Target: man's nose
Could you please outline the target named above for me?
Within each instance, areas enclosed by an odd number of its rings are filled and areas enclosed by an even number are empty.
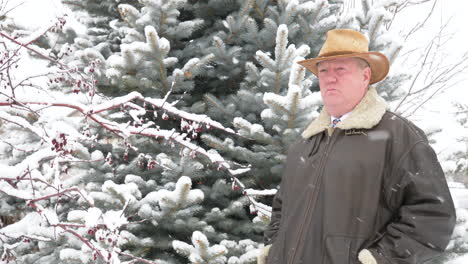
[[[322,76],[322,77],[326,83],[333,83],[337,81],[337,79],[336,75],[332,72],[327,72],[327,73]]]

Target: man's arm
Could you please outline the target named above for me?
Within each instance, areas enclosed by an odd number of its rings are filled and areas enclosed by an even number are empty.
[[[278,191],[274,197],[272,205],[272,213],[271,220],[268,226],[266,231],[264,233],[264,240],[265,244],[272,244],[276,238],[279,228],[281,219],[282,201],[282,188],[280,187]]]
[[[280,188],[273,199],[271,220],[265,232],[264,233],[264,237],[265,247],[261,249],[260,253],[257,258],[257,264],[266,264],[267,257],[271,246],[275,239],[276,239],[280,224],[281,219],[282,199],[282,188]]]
[[[373,264],[372,259],[363,263],[361,259],[375,258],[376,264],[411,264],[422,263],[437,256],[444,251],[449,242],[456,221],[454,205],[442,170],[433,149],[425,141],[420,141],[413,146],[402,158],[393,172],[392,177],[399,177],[400,181],[394,186],[386,186],[385,189],[391,189],[390,207],[396,206],[397,219],[389,224],[383,237],[368,249],[361,252],[359,257],[362,263]]]

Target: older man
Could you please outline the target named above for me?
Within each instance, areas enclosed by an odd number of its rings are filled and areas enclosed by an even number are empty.
[[[381,53],[368,51],[368,41],[362,33],[346,29],[328,31],[327,37],[318,57],[298,62],[318,77],[324,107],[319,117],[310,124],[302,134],[302,138],[290,147],[281,186],[274,199],[272,220],[265,235],[267,245],[258,263],[279,264],[357,264],[410,264],[423,263],[441,253],[448,244],[455,222],[454,207],[443,172],[435,154],[422,130],[409,121],[387,110],[385,102],[370,85],[384,79],[389,69],[388,59]]]

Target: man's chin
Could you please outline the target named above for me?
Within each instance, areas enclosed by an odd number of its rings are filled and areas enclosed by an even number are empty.
[[[333,107],[334,108],[342,106],[345,103],[343,99],[342,101],[342,98],[334,97],[336,98],[328,98],[325,100],[324,101],[325,106],[329,107]]]

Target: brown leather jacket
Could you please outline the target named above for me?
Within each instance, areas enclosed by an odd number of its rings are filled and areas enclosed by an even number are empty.
[[[371,87],[365,97],[349,116],[334,129],[329,128],[330,118],[325,110],[304,132],[303,137],[290,147],[281,186],[274,200],[272,220],[265,234],[265,243],[272,244],[267,263],[272,264],[350,264],[359,263],[357,256],[362,249],[368,249],[379,264],[411,264],[422,263],[436,256],[446,248],[455,224],[455,211],[443,172],[435,154],[423,132],[408,120],[386,110],[386,104]]]

